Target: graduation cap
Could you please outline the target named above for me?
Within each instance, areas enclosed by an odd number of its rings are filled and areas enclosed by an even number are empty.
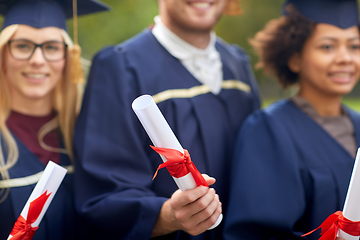
[[[108,10],[109,10],[109,7],[103,3],[95,0],[0,0],[0,14],[5,17],[2,28],[3,29],[8,26],[15,24],[22,24],[31,26],[36,28],[53,27],[57,27],[61,29],[67,30],[66,23],[66,18],[74,18],[74,45],[71,50],[72,56],[71,63],[72,61],[71,73],[73,82],[80,83],[84,81],[81,67],[80,58],[81,50],[77,40],[77,16]]]
[[[329,24],[345,29],[359,24],[359,18],[357,0],[286,0],[283,6],[283,15],[289,15],[286,11],[286,7],[291,4],[296,8],[298,12],[307,18],[315,22],[320,23],[324,23]]]
[[[0,0],[0,14],[5,17],[2,29],[13,24],[25,24],[37,28],[41,28],[50,26],[54,26],[66,30],[66,19],[73,17],[73,0]],[[110,8],[103,3],[93,0],[77,0],[77,15],[83,15],[97,12],[107,10]]]

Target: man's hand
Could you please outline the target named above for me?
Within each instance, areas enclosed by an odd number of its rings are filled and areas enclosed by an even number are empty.
[[[179,230],[182,230],[192,235],[197,235],[205,231],[215,223],[222,211],[221,204],[219,198],[214,189],[200,186],[193,189],[185,191],[178,190],[172,195],[170,199],[164,202],[157,221],[153,230],[152,237],[163,235]],[[216,180],[204,174],[203,175],[208,185],[214,184]]]

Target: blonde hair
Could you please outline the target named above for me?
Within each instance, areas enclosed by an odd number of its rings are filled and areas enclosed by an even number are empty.
[[[52,103],[53,109],[57,112],[57,116],[44,125],[39,131],[38,138],[40,146],[46,150],[56,152],[67,154],[73,162],[72,141],[76,117],[80,109],[83,89],[82,85],[72,83],[70,77],[71,55],[71,49],[73,46],[71,39],[66,31],[60,28],[64,41],[68,46],[66,54],[66,60],[62,78],[52,91]],[[16,164],[19,154],[18,148],[15,140],[6,125],[6,121],[9,116],[11,109],[11,104],[9,87],[5,78],[3,71],[0,71],[0,175],[3,180],[10,179],[8,170]],[[4,28],[0,34],[0,66],[3,66],[3,60],[4,50],[8,41],[15,33],[19,26],[18,23]],[[44,136],[56,128],[59,128],[62,135],[64,145],[64,149],[59,149],[51,147],[45,144],[43,140]],[[0,203],[5,200],[9,192],[9,189],[0,189]]]

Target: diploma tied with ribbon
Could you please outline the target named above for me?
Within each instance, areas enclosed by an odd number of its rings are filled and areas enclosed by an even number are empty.
[[[360,235],[360,198],[360,148],[358,148],[356,156],[352,174],[347,194],[344,205],[343,212],[344,217],[349,220],[353,222],[358,222],[357,225],[358,226],[355,230],[355,236],[348,233],[344,231],[340,228],[339,234],[338,236],[347,240],[358,240]]]
[[[170,172],[181,172],[180,177],[172,175],[173,178],[178,187],[183,191],[189,190],[201,185],[207,185],[202,176],[191,161],[190,156],[187,150],[183,149],[181,145],[156,104],[150,95],[143,95],[133,100],[132,107],[137,116],[148,135],[155,147],[152,147],[155,151],[159,153],[164,163],[159,166],[158,170],[163,167],[166,167]],[[221,221],[223,216],[221,214],[214,225],[208,230],[215,228]],[[181,165],[186,165],[187,170],[185,173],[175,168],[181,168]],[[171,164],[177,160],[175,159],[182,159],[182,164]]]
[[[359,240],[360,232],[360,148],[358,148],[354,166],[347,194],[344,205],[343,211],[338,211],[330,215],[319,227],[303,236],[310,234],[320,228],[321,228],[321,236],[318,240],[335,240],[337,236],[343,239],[348,240]]]
[[[49,206],[61,183],[66,174],[67,170],[51,161],[49,161],[40,179],[36,185],[24,207],[11,232],[7,240],[31,240]]]

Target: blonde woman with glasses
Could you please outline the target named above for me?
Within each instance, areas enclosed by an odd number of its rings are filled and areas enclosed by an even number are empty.
[[[71,174],[73,170],[72,138],[74,125],[79,108],[82,95],[79,82],[70,71],[77,71],[81,76],[81,68],[73,69],[73,44],[66,30],[66,18],[72,16],[65,13],[72,13],[72,0],[63,1],[57,0],[17,0],[0,3],[0,13],[5,15],[3,29],[0,35],[1,68],[0,77],[0,137],[1,142],[0,155],[0,239],[6,239],[47,163],[50,160],[67,168],[69,174],[65,178],[35,234],[33,239],[75,239],[75,226],[76,218],[73,201],[72,187],[73,183]],[[83,14],[105,10],[107,6],[88,0],[83,0],[78,2],[79,14]]]

